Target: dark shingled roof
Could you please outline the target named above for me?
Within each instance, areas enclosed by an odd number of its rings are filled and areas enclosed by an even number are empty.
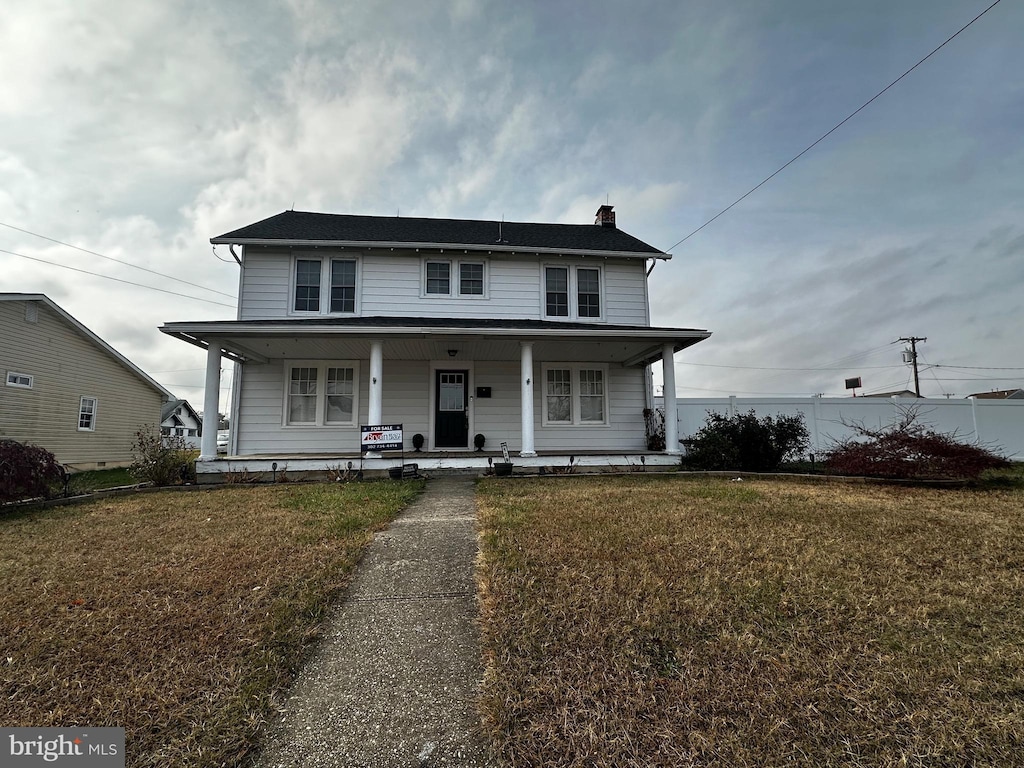
[[[661,251],[619,229],[591,224],[558,224],[329,214],[294,211],[286,211],[274,216],[211,239],[213,244],[244,243],[248,241],[280,241],[284,243],[302,241],[345,243],[404,243],[420,245],[429,244],[450,247],[468,246],[498,250],[546,249],[664,255]]]

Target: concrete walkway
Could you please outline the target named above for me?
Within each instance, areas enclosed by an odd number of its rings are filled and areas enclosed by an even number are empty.
[[[386,531],[376,536],[342,601],[329,620],[317,651],[305,666],[282,709],[279,720],[269,730],[258,766],[262,768],[341,766],[348,768],[390,766],[491,766],[477,730],[476,698],[482,673],[475,622],[477,613],[473,569],[477,550],[473,480],[463,477],[444,477],[429,481],[426,491]]]

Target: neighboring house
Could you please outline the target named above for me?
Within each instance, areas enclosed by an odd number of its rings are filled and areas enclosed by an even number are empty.
[[[202,419],[186,400],[172,400],[164,403],[161,416],[161,434],[166,438],[177,437],[182,438],[187,447],[199,449],[202,430]]]
[[[38,445],[52,452],[60,462],[77,469],[130,465],[135,432],[144,424],[154,425],[159,422],[163,402],[172,397],[170,393],[43,294],[1,293],[0,298],[0,359],[6,384],[0,388],[0,437]]]
[[[1016,388],[1017,389],[997,390],[972,394],[967,396],[969,398],[1003,400],[1004,399],[1024,399],[1024,389]]]
[[[877,398],[918,398],[919,396],[913,391],[906,389],[903,390],[865,394],[860,397]]]
[[[210,240],[215,245],[228,245],[242,269],[237,320],[167,323],[160,330],[208,350],[202,461],[215,459],[217,396],[222,355],[236,362],[229,453],[235,456],[304,456],[359,455],[360,425],[403,424],[406,450],[417,432],[423,436],[427,452],[473,452],[475,434],[483,434],[492,452],[502,441],[521,456],[574,452],[639,453],[647,449],[643,411],[652,404],[648,365],[711,336],[703,329],[651,327],[647,276],[657,262],[672,257],[617,228],[611,205],[600,207],[595,224],[583,225],[340,215],[288,211]]]

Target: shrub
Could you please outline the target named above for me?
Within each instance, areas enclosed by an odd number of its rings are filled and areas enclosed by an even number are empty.
[[[796,458],[806,451],[809,441],[809,434],[802,415],[790,416],[784,415],[757,417],[755,410],[728,416],[709,411],[705,424],[687,443],[688,449],[683,461],[684,467],[705,470],[734,470],[764,472],[777,470],[782,462]]]
[[[48,497],[52,495],[55,488],[62,484],[65,472],[52,453],[39,446],[21,443],[11,440],[0,440],[0,501],[5,502],[29,498]]]
[[[134,462],[128,469],[136,479],[158,486],[163,486],[191,482],[195,481],[195,452],[187,448],[184,440],[181,436],[162,437],[158,429],[144,425],[136,432],[133,446]]]
[[[987,470],[1009,467],[1011,463],[987,448],[967,444],[958,440],[956,433],[944,434],[933,431],[918,423],[919,410],[912,407],[906,409],[894,424],[880,429],[869,429],[862,423],[845,423],[855,430],[855,435],[839,442],[825,454],[825,462],[830,471],[839,474],[900,479],[977,479]]]

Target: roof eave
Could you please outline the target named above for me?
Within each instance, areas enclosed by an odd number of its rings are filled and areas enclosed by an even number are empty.
[[[284,247],[320,247],[403,250],[458,250],[478,252],[519,253],[562,255],[595,256],[613,258],[621,258],[670,260],[673,255],[659,251],[651,252],[617,251],[541,247],[511,246],[499,244],[473,244],[451,243],[329,240],[285,239],[243,238],[214,237],[209,241],[213,244],[231,244],[247,246]]]

